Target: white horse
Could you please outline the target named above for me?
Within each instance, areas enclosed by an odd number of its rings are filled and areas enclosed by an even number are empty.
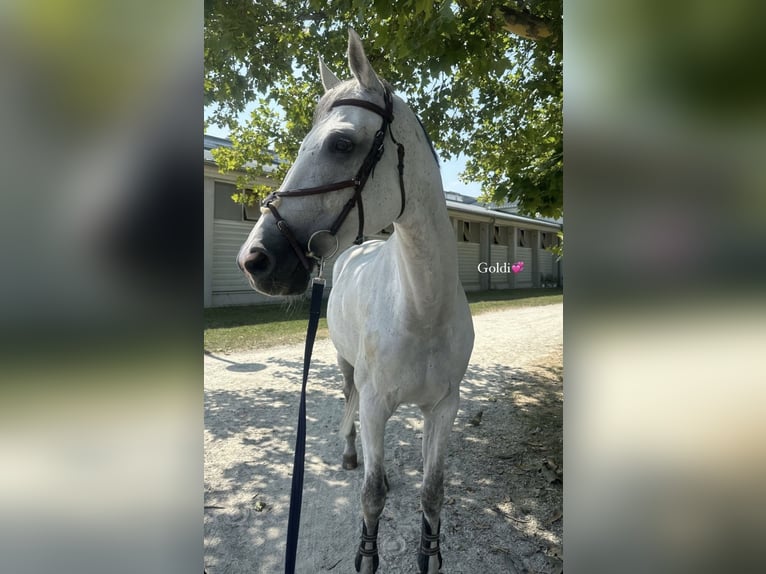
[[[341,247],[362,243],[343,252],[335,264],[328,310],[329,331],[345,381],[346,410],[341,427],[346,439],[343,468],[357,467],[355,414],[358,408],[364,462],[362,538],[355,561],[356,571],[370,573],[378,570],[377,531],[388,488],[384,465],[384,432],[386,423],[401,403],[418,404],[424,416],[422,452],[424,461],[421,500],[423,515],[418,561],[421,573],[437,573],[443,560],[439,548],[440,516],[443,499],[443,471],[448,439],[459,405],[459,387],[472,352],[474,333],[468,304],[459,280],[455,236],[447,212],[439,168],[431,143],[415,115],[374,72],[354,31],[349,31],[348,53],[352,80],[341,81],[319,60],[325,93],[316,108],[313,127],[302,143],[298,156],[280,190],[265,199],[262,215],[239,252],[238,263],[256,290],[269,294],[303,294],[319,253],[334,250],[334,235]],[[393,223],[394,232],[387,241],[362,241],[364,226],[377,232]]]

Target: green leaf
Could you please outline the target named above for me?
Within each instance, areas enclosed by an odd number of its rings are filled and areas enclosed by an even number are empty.
[[[321,93],[316,62],[320,54],[341,79],[349,77],[346,62],[347,25],[352,24],[364,40],[367,53],[380,76],[394,83],[395,89],[414,105],[443,158],[463,154],[468,158],[465,176],[481,183],[487,195],[499,200],[517,200],[524,213],[557,216],[563,207],[562,80],[561,26],[562,0],[540,0],[523,4],[535,15],[552,20],[556,34],[542,43],[521,39],[505,31],[497,10],[508,2],[467,2],[412,0],[394,3],[389,0],[344,0],[327,3],[316,0],[266,0],[258,3],[210,2],[205,5],[204,91],[208,123],[229,126],[235,143],[231,151],[221,152],[219,166],[232,172],[251,162],[270,161],[272,151],[286,161],[272,177],[281,177],[297,153],[300,142],[310,128],[314,106]],[[255,109],[249,122],[240,122],[236,117],[256,100]],[[248,169],[241,185],[256,184],[258,169]]]

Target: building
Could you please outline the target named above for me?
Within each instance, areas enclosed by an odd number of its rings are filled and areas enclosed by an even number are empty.
[[[535,287],[553,283],[560,284],[563,276],[562,264],[548,248],[557,243],[557,234],[562,228],[562,223],[520,216],[504,205],[502,210],[480,205],[475,198],[445,191],[445,200],[455,233],[459,263],[460,279],[466,291]],[[272,298],[253,291],[234,259],[260,214],[259,207],[246,208],[230,199],[235,190],[235,175],[220,173],[209,150],[230,143],[226,140],[210,136],[204,136],[204,246],[204,306],[211,307],[264,303],[276,301]],[[525,268],[519,273],[511,272],[510,264],[523,260]],[[325,274],[331,287],[332,262],[327,263]],[[385,239],[391,229],[367,237]]]

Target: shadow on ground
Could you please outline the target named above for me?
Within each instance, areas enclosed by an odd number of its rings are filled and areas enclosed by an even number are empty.
[[[561,477],[544,470],[562,466],[562,412],[561,355],[560,351],[532,366],[516,369],[503,365],[470,365],[462,386],[462,404],[454,426],[446,472],[442,536],[445,573],[494,572],[554,574],[561,571]],[[248,378],[249,384],[205,390],[206,447],[205,510],[206,567],[208,574],[233,573],[274,573],[282,569],[302,363],[275,357],[268,359],[269,371],[233,363],[225,368]],[[359,535],[362,468],[347,472],[339,467],[343,442],[337,431],[343,410],[342,379],[336,364],[313,361],[307,399],[307,433],[305,485],[297,572],[353,572],[353,558]],[[420,525],[419,497],[422,468],[421,454],[422,424],[418,407],[401,406],[386,428],[386,465],[391,487],[380,527],[381,574],[414,572]]]

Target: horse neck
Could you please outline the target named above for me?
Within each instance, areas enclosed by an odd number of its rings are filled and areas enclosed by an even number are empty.
[[[394,233],[387,243],[394,254],[406,301],[415,307],[416,315],[437,319],[438,315],[434,310],[453,306],[458,280],[458,269],[454,231],[449,219],[438,168],[434,164],[434,172],[423,180],[409,183],[413,188],[407,187],[407,203],[404,213],[394,224]]]

